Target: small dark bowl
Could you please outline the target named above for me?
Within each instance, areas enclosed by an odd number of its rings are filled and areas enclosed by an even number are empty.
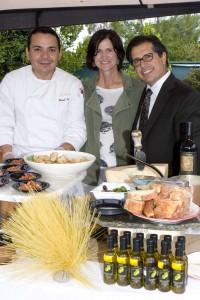
[[[21,165],[25,164],[25,162],[23,158],[10,158],[12,159],[7,159],[2,161],[3,164],[8,165]]]
[[[9,177],[9,174],[6,170],[2,169],[2,166],[0,169],[0,178]]]
[[[0,187],[1,187],[9,183],[9,179],[6,177],[1,177],[0,180]]]
[[[28,190],[22,190],[18,187],[20,187],[26,184],[28,182],[20,182],[16,183],[13,185],[11,186],[15,189],[21,192],[26,193],[32,193],[41,192],[50,187],[50,184],[46,182],[40,181],[36,181],[37,184],[41,185],[42,189],[43,190],[36,190],[32,189]]]
[[[16,182],[26,182],[31,181],[29,180],[35,181],[40,178],[41,178],[41,174],[34,172],[17,172],[15,173],[11,173],[9,177],[10,177],[10,179]],[[23,176],[30,175],[32,174],[36,177],[33,178],[25,179],[19,179]]]
[[[17,164],[19,165],[5,165],[1,167],[1,169],[7,171],[9,174],[18,172],[22,171],[26,171],[30,170],[30,167],[26,164],[21,165]],[[14,168],[15,167],[18,169],[14,170],[9,170],[9,168]]]

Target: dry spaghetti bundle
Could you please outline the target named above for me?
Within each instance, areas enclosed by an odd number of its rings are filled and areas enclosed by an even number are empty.
[[[33,195],[30,199],[22,204],[19,204],[15,211],[11,212],[10,219],[4,224],[3,229],[5,236],[11,237],[12,242],[9,247],[17,252],[12,258],[14,265],[27,265],[29,272],[34,271],[50,271],[53,276],[60,273],[65,274],[76,279],[85,284],[91,284],[82,270],[82,266],[89,259],[93,260],[96,253],[94,245],[91,241],[91,236],[95,228],[98,219],[91,215],[89,208],[89,200],[87,196],[83,197],[74,196],[64,202],[59,197],[54,194],[48,194],[43,193]]]

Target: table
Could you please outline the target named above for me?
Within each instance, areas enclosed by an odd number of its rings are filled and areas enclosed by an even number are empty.
[[[69,194],[70,190],[84,179],[86,175],[86,171],[84,171],[84,172],[67,177],[66,178],[62,177],[58,177],[42,176],[39,181],[44,181],[50,183],[50,187],[43,192],[51,192],[56,193],[56,194],[65,196]],[[10,181],[7,185],[0,187],[0,200],[15,202],[19,202],[24,200],[27,199],[28,195],[27,193],[23,193],[16,190],[12,188],[12,186],[15,182],[14,181]]]
[[[70,281],[63,283],[59,283],[53,280],[50,274],[45,273],[40,277],[30,278],[26,276],[25,278],[21,279],[13,277],[9,272],[12,268],[12,264],[3,266],[0,266],[0,283],[1,299],[4,300],[45,300],[43,299],[53,300],[57,299],[62,300],[77,300],[75,299],[88,300],[92,299],[99,300],[108,300],[113,299],[117,300],[126,299],[133,299],[142,300],[146,299],[151,300],[169,300],[177,300],[177,298],[183,300],[194,299],[198,299],[198,292],[200,292],[200,287],[199,280],[196,280],[189,278],[187,287],[185,293],[180,295],[175,294],[171,291],[166,293],[159,292],[158,290],[152,291],[148,291],[143,288],[137,290],[133,289],[129,286],[125,287],[121,287],[116,284],[110,286],[103,283],[102,276],[102,263],[96,262],[88,262],[89,274],[93,281],[92,281],[96,288],[88,288],[76,281],[72,279]]]

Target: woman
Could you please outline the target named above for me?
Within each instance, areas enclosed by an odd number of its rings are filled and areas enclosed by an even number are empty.
[[[96,161],[88,170],[87,175],[84,181],[85,184],[94,186],[105,180],[103,175],[105,168],[119,166],[129,164],[123,153],[130,153],[130,137],[133,123],[140,98],[144,86],[142,82],[127,75],[121,71],[125,53],[121,39],[114,30],[101,29],[94,33],[90,40],[87,51],[86,62],[88,68],[97,71],[94,77],[83,82],[85,97],[85,115],[87,131],[87,140],[83,151],[90,153],[96,156]],[[88,191],[93,187],[89,187],[84,191]]]

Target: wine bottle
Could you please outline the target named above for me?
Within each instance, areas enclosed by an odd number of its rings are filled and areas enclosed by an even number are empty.
[[[142,287],[143,285],[143,259],[141,255],[140,248],[140,242],[138,238],[134,238],[133,241],[133,250],[130,256],[130,286],[133,288],[138,289]]]
[[[129,285],[129,276],[130,278],[129,269],[129,256],[127,248],[127,241],[126,237],[122,236],[120,238],[120,249],[117,253],[117,281],[118,285],[122,286],[126,286]]]
[[[158,290],[162,292],[166,292],[170,291],[171,287],[171,263],[169,255],[168,241],[164,240],[162,240],[161,243],[161,254],[158,261]]]
[[[197,175],[197,147],[193,139],[193,133],[192,122],[186,122],[185,125],[186,133],[185,140],[181,143],[180,150],[180,175]]]
[[[186,266],[184,258],[184,253],[183,246],[181,242],[176,242],[175,247],[175,256],[172,262],[172,291],[177,294],[181,294],[185,292],[186,286],[186,281],[185,270]]]
[[[114,284],[117,280],[117,274],[116,265],[117,267],[116,258],[116,252],[114,246],[114,239],[113,235],[108,235],[107,242],[107,249],[103,256],[104,262],[104,283],[109,284]]]

